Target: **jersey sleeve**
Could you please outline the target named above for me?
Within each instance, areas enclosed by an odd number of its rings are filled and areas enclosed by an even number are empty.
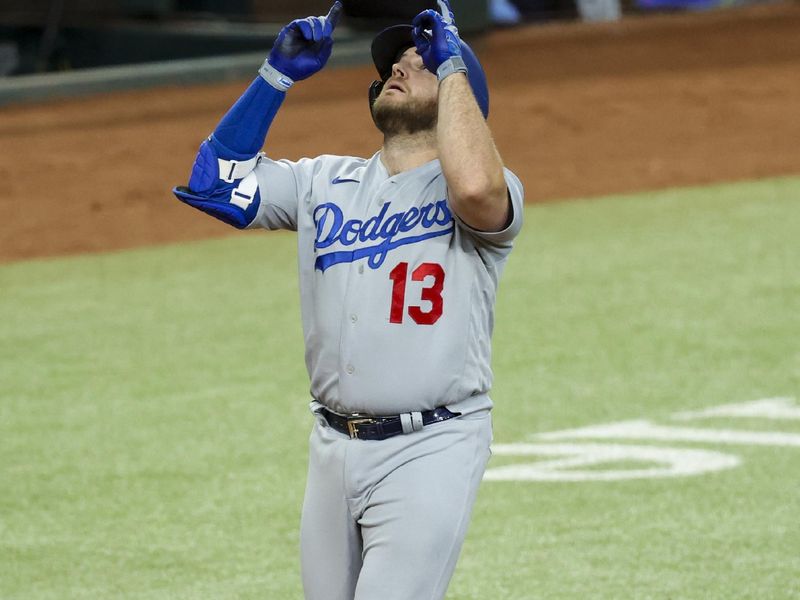
[[[504,247],[510,247],[513,240],[521,229],[523,221],[524,190],[521,181],[510,169],[504,168],[504,173],[508,191],[511,214],[509,223],[503,230],[494,232],[481,231],[471,227],[463,221],[453,212],[453,216],[460,228],[467,232],[478,242],[487,246]]]
[[[298,161],[274,160],[262,155],[255,169],[261,203],[257,214],[247,229],[262,228],[270,230],[283,229],[297,231],[298,208],[311,194],[312,173],[315,167],[314,159],[305,158]]]

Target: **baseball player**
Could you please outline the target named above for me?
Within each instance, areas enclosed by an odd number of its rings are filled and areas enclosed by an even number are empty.
[[[369,158],[327,155],[295,161],[272,159],[260,152],[271,123],[291,86],[325,67],[341,7],[337,1],[326,16],[295,20],[281,31],[258,76],[201,145],[187,187],[174,188],[178,199],[238,228],[290,229],[297,232],[301,309],[314,422],[310,440],[308,476],[301,521],[302,576],[306,599],[317,600],[418,600],[444,597],[464,539],[476,493],[491,451],[490,345],[497,282],[522,222],[523,190],[518,178],[504,167],[487,127],[489,96],[485,75],[473,51],[460,38],[448,2],[439,0],[439,10],[424,10],[408,25],[393,26],[376,35],[371,55],[380,77],[368,90],[373,121],[385,137],[381,149]]]

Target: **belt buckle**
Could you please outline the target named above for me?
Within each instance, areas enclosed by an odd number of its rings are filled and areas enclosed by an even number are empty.
[[[347,419],[347,427],[350,439],[356,439],[358,436],[358,426],[362,424],[371,424],[375,423],[375,420],[371,418],[362,417],[360,418]],[[357,417],[359,415],[353,415]]]

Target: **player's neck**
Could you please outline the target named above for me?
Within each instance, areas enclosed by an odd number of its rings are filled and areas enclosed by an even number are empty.
[[[413,169],[435,159],[438,155],[435,136],[435,132],[419,132],[414,134],[397,134],[390,136],[385,136],[380,158],[390,174],[393,175]]]

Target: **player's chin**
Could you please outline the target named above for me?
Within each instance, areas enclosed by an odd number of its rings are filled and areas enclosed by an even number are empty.
[[[383,100],[379,97],[373,106],[373,118],[379,130],[388,135],[403,133],[411,134],[423,131],[431,131],[435,128],[437,121],[437,102],[401,101]]]

